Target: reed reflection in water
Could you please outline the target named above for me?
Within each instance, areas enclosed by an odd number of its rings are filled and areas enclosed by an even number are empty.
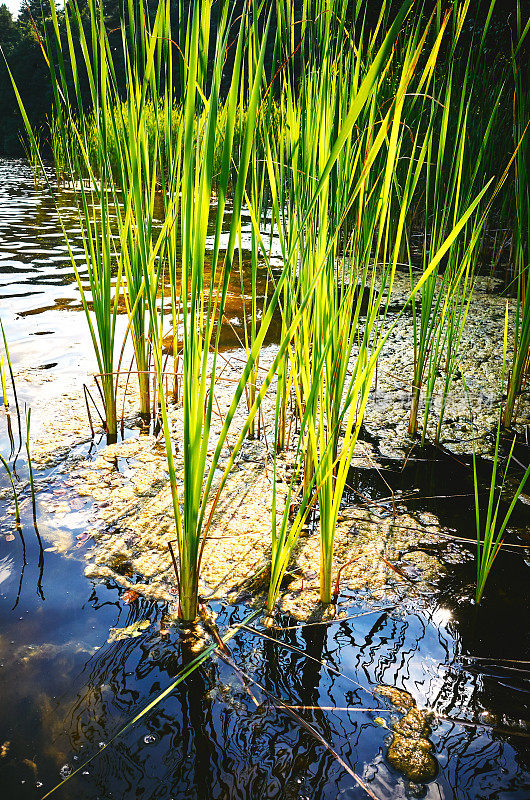
[[[480,674],[457,660],[463,645],[453,624],[435,625],[436,608],[399,616],[393,611],[378,610],[352,620],[273,633],[267,640],[244,629],[230,642],[231,655],[239,671],[214,658],[186,679],[165,701],[89,764],[86,773],[76,776],[60,790],[62,798],[133,797],[158,798],[305,798],[367,797],[336,760],[299,722],[272,700],[271,696],[294,708],[355,771],[378,798],[395,797],[463,798],[498,797],[509,791],[511,797],[524,798],[529,775],[524,753],[529,738],[506,735],[480,715],[491,698]],[[71,770],[112,736],[138,711],[170,683],[186,656],[176,635],[160,637],[158,631],[162,610],[143,600],[120,615],[119,626],[150,618],[151,626],[141,638],[106,644],[92,656],[74,680],[79,689],[53,708],[54,730],[64,729],[48,743]],[[395,710],[372,691],[381,683],[409,691],[420,706],[429,706],[442,717],[431,734],[440,768],[437,778],[422,789],[409,783],[384,760],[390,732],[374,721],[382,716],[390,727]],[[241,612],[220,608],[220,628],[241,618]],[[523,693],[526,675],[511,678],[512,689]],[[59,777],[49,761],[46,787]],[[266,689],[266,695],[250,682],[246,687],[241,675],[247,675]],[[349,612],[362,614],[363,608],[353,606]]]

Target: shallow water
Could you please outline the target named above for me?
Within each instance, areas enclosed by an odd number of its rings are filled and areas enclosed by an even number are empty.
[[[24,161],[0,159],[0,315],[17,369],[28,369],[45,376],[48,371],[59,373],[65,385],[74,385],[80,374],[97,371],[87,325],[78,312],[82,310],[80,295],[53,201],[46,191],[35,188],[31,171]],[[240,272],[236,269],[230,282],[222,332],[223,347],[241,346],[245,339]],[[63,217],[67,226],[78,271],[83,280],[87,274],[81,232],[72,194],[67,190],[56,193]],[[250,230],[250,221],[242,227],[243,278],[248,284],[250,264],[248,252],[244,250]],[[260,269],[257,283],[258,299],[265,293],[266,270]],[[118,333],[123,335],[126,325],[126,316],[123,308],[118,320]],[[270,328],[267,341],[277,338],[277,321]],[[31,399],[31,392],[26,385],[24,395]],[[90,297],[87,278],[85,289]]]
[[[211,658],[142,719],[105,749],[100,750],[129,720],[167,687],[190,655],[165,617],[167,608],[143,599],[125,605],[117,585],[91,582],[84,575],[85,530],[93,523],[91,501],[78,499],[60,468],[38,474],[37,537],[28,496],[23,503],[22,541],[6,511],[7,500],[0,501],[0,798],[38,798],[96,753],[96,757],[57,791],[56,797],[89,800],[119,798],[223,800],[364,798],[369,796],[318,737],[322,737],[379,800],[420,797],[441,800],[527,800],[530,796],[529,730],[528,565],[524,562],[529,525],[523,509],[510,536],[511,546],[500,552],[480,610],[472,605],[474,562],[448,564],[448,573],[430,593],[418,594],[408,583],[400,588],[401,601],[377,601],[366,591],[342,593],[339,607],[349,618],[305,627],[284,616],[278,621],[290,630],[266,632],[258,619],[229,642],[235,668],[218,657]],[[34,189],[29,170],[20,162],[0,162],[0,310],[16,368],[43,372],[53,362],[68,387],[93,367],[79,301],[50,201]],[[385,484],[374,470],[358,470],[349,483],[367,502],[378,501],[381,514],[391,513],[388,483],[400,504],[413,514],[436,513],[453,537],[473,536],[472,497],[459,469],[410,459],[408,465],[385,463]],[[386,755],[396,708],[373,692],[380,683],[408,691],[420,707],[430,707],[438,717],[430,738],[438,764],[438,775],[425,785],[412,784],[387,762]],[[249,613],[247,608],[215,604],[220,632]],[[110,628],[123,628],[144,619],[151,623],[136,637],[108,643]],[[21,380],[19,387],[21,402],[58,387]],[[90,444],[75,448],[80,457],[87,454]],[[453,541],[452,547],[469,550],[471,546]],[[19,457],[20,476],[24,478],[25,462]],[[440,547],[441,560],[450,556]]]

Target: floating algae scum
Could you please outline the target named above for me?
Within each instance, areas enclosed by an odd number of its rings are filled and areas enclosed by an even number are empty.
[[[528,92],[524,71],[529,23],[516,2],[508,56],[492,68],[487,59],[499,9],[487,2],[477,23],[467,1],[426,14],[414,2],[379,10],[322,0],[293,4],[191,4],[189,9],[128,3],[120,30],[106,32],[104,12],[91,0],[82,8],[73,3],[37,28],[53,89],[50,163],[25,115],[23,87],[14,86],[26,126],[30,162],[0,160],[0,317],[3,325],[0,493],[0,787],[5,798],[365,798],[527,798],[529,793],[528,628],[529,444],[528,355]]]

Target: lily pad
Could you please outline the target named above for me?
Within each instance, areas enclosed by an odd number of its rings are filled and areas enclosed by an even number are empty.
[[[110,628],[108,642],[120,641],[120,640],[139,637],[144,630],[150,626],[150,620],[140,620],[129,625],[123,628]]]

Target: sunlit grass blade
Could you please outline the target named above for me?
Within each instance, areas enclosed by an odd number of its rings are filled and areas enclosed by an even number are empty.
[[[499,488],[497,490],[497,479],[499,467],[499,448],[502,423],[502,407],[500,407],[497,427],[485,523],[482,526],[480,510],[479,481],[477,470],[475,441],[473,436],[472,444],[475,511],[476,534],[477,540],[477,571],[475,601],[478,606],[481,602],[487,579],[504,540],[504,533],[509,523],[513,511],[530,475],[530,463],[528,466],[514,494],[500,526],[496,527],[503,490],[511,461],[516,440],[514,439],[507,457],[503,477]],[[505,315],[501,385],[504,385],[507,356],[508,324],[508,306]],[[465,389],[467,393],[467,386],[463,377]]]

